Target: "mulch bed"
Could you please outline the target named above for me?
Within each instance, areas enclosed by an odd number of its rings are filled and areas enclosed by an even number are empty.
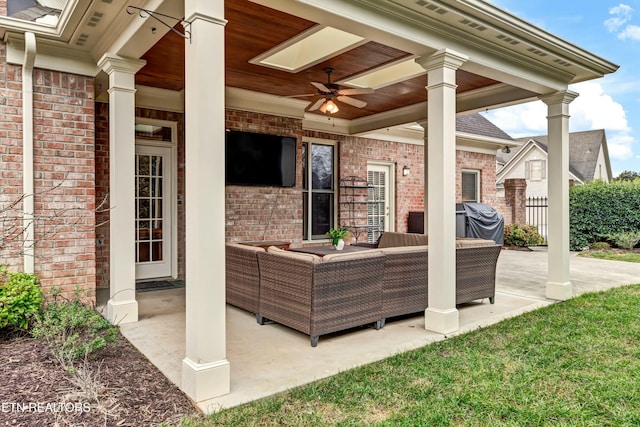
[[[80,388],[72,382],[73,376],[64,370],[51,355],[47,347],[37,340],[28,337],[4,334],[0,330],[0,426],[134,426],[177,425],[183,416],[197,414],[196,410],[188,398],[123,337],[119,336],[115,343],[104,349],[95,357],[88,359],[86,372],[91,372],[96,381],[94,387],[83,387],[91,393],[84,395]],[[82,368],[84,363],[77,365]]]

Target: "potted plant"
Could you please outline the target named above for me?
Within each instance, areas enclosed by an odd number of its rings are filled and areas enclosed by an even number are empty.
[[[333,245],[337,250],[342,250],[344,247],[344,238],[349,237],[349,232],[346,227],[342,226],[337,227],[339,228],[332,228],[326,233],[330,238]]]

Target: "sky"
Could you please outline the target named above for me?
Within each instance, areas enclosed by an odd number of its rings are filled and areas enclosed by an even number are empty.
[[[640,0],[488,0],[488,2],[565,40],[620,66],[616,72],[602,78],[569,86],[569,89],[581,94],[569,106],[570,116],[570,132],[605,128],[613,176],[615,177],[625,170],[640,172]],[[540,101],[525,104],[490,111],[484,115],[491,121],[514,138],[547,134],[546,106]]]

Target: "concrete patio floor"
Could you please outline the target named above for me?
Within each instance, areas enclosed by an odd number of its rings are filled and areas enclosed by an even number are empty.
[[[202,411],[209,412],[254,400],[358,366],[380,360],[400,352],[420,347],[448,337],[424,330],[424,317],[420,315],[401,319],[389,319],[382,330],[365,327],[350,331],[321,337],[317,348],[312,348],[306,335],[274,323],[257,325],[254,315],[227,305],[227,358],[231,366],[231,390],[230,394],[199,404]],[[503,250],[498,260],[495,304],[489,304],[488,300],[459,306],[460,329],[454,334],[460,334],[554,303],[545,297],[547,269],[547,250],[538,250],[530,252]],[[137,292],[139,307],[139,322],[120,326],[122,334],[172,381],[179,386],[181,379],[181,363],[185,350],[184,336],[185,316],[184,289]],[[628,263],[585,258],[571,254],[571,278],[575,295],[640,282],[640,264]]]

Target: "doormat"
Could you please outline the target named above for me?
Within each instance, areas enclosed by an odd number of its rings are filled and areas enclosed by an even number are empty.
[[[184,288],[185,284],[183,280],[171,280],[173,281],[165,280],[159,281],[153,281],[136,283],[136,291],[141,292],[158,290],[169,289]]]

